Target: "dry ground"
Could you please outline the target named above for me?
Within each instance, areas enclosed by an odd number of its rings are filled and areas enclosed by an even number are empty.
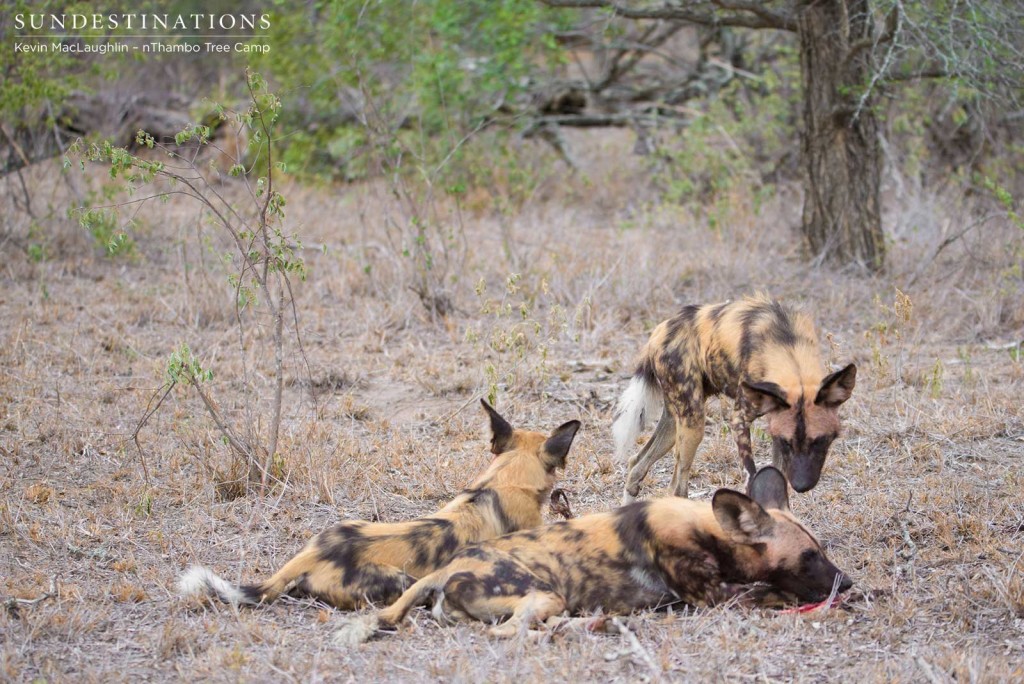
[[[226,410],[238,415],[240,366],[233,312],[215,234],[192,206],[175,203],[144,210],[134,257],[105,258],[60,218],[44,223],[50,257],[35,263],[11,240],[0,247],[0,598],[44,599],[0,610],[0,679],[17,681],[208,680],[584,681],[699,680],[1024,681],[1024,420],[1022,355],[1006,345],[1024,338],[1021,277],[1022,231],[997,220],[979,226],[932,258],[942,241],[972,220],[972,209],[949,190],[904,190],[886,200],[893,266],[887,275],[869,279],[802,264],[793,245],[800,198],[786,189],[755,216],[742,196],[714,231],[698,216],[653,202],[627,157],[630,141],[606,135],[586,149],[590,177],[562,178],[554,167],[519,211],[500,214],[468,207],[457,221],[444,287],[457,309],[445,319],[432,320],[410,289],[410,261],[383,222],[398,215],[381,188],[288,189],[289,226],[304,238],[311,277],[296,289],[308,370],[292,349],[280,463],[285,482],[268,497],[225,497],[229,457],[193,394],[175,390],[140,435],[146,469],[129,437],[161,381],[168,354],[184,341],[216,372],[212,386]],[[683,304],[729,298],[761,288],[810,311],[827,337],[830,361],[856,360],[860,368],[857,391],[843,410],[846,427],[817,490],[795,498],[794,509],[829,546],[833,560],[873,594],[839,610],[801,615],[722,608],[637,616],[633,622],[639,647],[615,636],[568,635],[541,645],[489,639],[480,623],[442,629],[421,613],[396,635],[344,652],[329,643],[336,612],[299,600],[238,612],[173,596],[175,574],[198,561],[233,579],[262,578],[286,560],[311,534],[340,517],[402,519],[433,510],[487,462],[485,423],[474,399],[495,390],[499,408],[516,424],[546,430],[574,417],[585,423],[563,478],[577,514],[610,508],[621,494],[622,466],[611,461],[611,408],[649,328]],[[698,497],[743,482],[732,443],[715,408],[691,486]],[[38,213],[52,206],[59,218],[69,198],[53,166],[33,169]],[[660,464],[645,494],[659,494],[667,486],[669,462]],[[247,352],[251,365],[262,363],[257,344]],[[9,206],[12,230],[28,232]]]

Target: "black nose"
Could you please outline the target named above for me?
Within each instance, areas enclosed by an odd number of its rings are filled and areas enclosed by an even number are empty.
[[[808,491],[814,487],[817,481],[807,476],[798,475],[791,479],[790,483],[796,493],[803,493]]]
[[[853,581],[847,576],[844,574],[842,574],[838,589],[839,593],[843,593],[849,590],[853,585]]]
[[[795,492],[800,493],[804,493],[808,491],[813,488],[813,484],[810,484],[798,481],[793,483],[793,488]]]
[[[797,493],[802,494],[814,488],[814,485],[818,483],[818,473],[814,472],[812,468],[794,468],[790,473],[789,481],[790,479],[790,484]]]

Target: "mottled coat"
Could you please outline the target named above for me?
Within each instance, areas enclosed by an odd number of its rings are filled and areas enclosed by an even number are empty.
[[[635,374],[620,400],[613,429],[618,457],[623,458],[659,402],[663,403],[662,416],[651,439],[628,462],[623,503],[634,500],[651,466],[674,448],[676,462],[670,489],[674,495],[687,496],[692,461],[705,432],[705,401],[721,393],[734,401],[730,422],[741,461],[751,477],[756,471],[750,437],[750,425],[757,417],[766,416],[773,443],[773,464],[785,474],[796,491],[803,492],[816,486],[830,445],[840,431],[838,407],[849,398],[855,386],[856,368],[853,364],[826,375],[814,326],[807,315],[793,311],[761,294],[734,302],[684,307],[676,316],[657,325],[641,353]]]
[[[673,497],[629,504],[620,508],[509,535],[461,549],[446,566],[415,583],[399,600],[375,616],[374,629],[398,624],[413,607],[433,601],[435,616],[506,622],[492,631],[506,636],[564,612],[622,614],[672,603],[716,604],[741,596],[756,582],[806,601],[821,601],[833,591],[846,591],[853,583],[829,561],[815,537],[789,512],[786,482],[780,472],[768,466],[751,479],[752,498],[733,490],[720,489],[710,502]]]
[[[415,580],[446,564],[462,546],[542,524],[541,508],[556,479],[556,469],[565,467],[565,460],[580,423],[574,420],[564,424],[549,435],[514,429],[486,402],[482,402],[491,419],[493,460],[475,481],[442,509],[421,519],[397,523],[350,521],[340,522],[312,538],[303,549],[270,578],[261,584],[234,586],[202,567],[193,567],[178,580],[182,594],[209,593],[234,604],[270,602],[286,591],[294,595],[315,597],[340,609],[354,609],[367,604],[391,603]]]

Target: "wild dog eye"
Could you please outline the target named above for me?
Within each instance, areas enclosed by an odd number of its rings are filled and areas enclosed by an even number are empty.
[[[805,549],[801,554],[801,558],[800,556],[801,563],[806,564],[811,562],[816,559],[818,554],[816,550],[812,549]]]

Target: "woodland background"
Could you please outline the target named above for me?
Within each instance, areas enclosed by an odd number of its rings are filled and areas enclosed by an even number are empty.
[[[252,42],[271,46],[266,54],[132,56],[13,53],[18,12],[97,11],[95,5],[17,2],[0,9],[0,595],[0,677],[18,681],[158,679],[301,680],[383,678],[412,681],[785,679],[798,680],[1024,681],[1024,413],[1024,225],[1018,216],[1022,165],[1024,10],[1003,2],[787,1],[606,2],[602,0],[132,4],[130,11],[270,13],[273,25]],[[541,645],[490,639],[478,623],[441,628],[423,614],[399,634],[345,652],[330,644],[336,612],[304,600],[239,612],[174,596],[174,577],[199,562],[235,580],[271,573],[314,533],[339,518],[399,520],[434,511],[488,462],[486,423],[475,402],[487,396],[514,425],[546,431],[573,417],[584,421],[563,478],[576,514],[608,509],[619,501],[624,467],[611,459],[611,413],[648,331],[683,305],[730,299],[764,290],[814,317],[829,364],[858,363],[858,385],[819,486],[792,503],[859,592],[843,609],[800,615],[725,607],[641,615],[633,621],[636,638],[566,635]],[[697,498],[744,481],[723,411],[714,406],[690,487]],[[643,492],[663,494],[671,465],[663,461]],[[97,31],[64,41],[94,45],[119,39],[117,32]],[[769,442],[756,430],[758,462],[768,462]]]

